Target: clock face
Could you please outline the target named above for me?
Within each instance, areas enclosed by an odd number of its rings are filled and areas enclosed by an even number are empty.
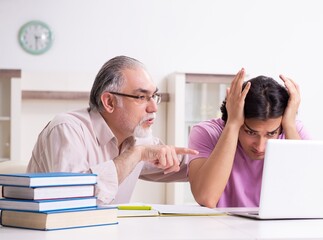
[[[30,21],[22,26],[20,29],[19,34],[19,42],[22,48],[29,53],[36,55],[42,54],[49,50],[52,44],[53,40],[53,36],[51,31],[47,24],[44,23],[40,21]]]

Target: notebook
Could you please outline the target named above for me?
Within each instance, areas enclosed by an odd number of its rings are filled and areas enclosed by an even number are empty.
[[[248,212],[231,212],[231,214],[259,219],[296,219],[319,218],[323,218],[323,141],[311,140],[268,140],[265,155],[261,191],[259,207],[258,211]]]

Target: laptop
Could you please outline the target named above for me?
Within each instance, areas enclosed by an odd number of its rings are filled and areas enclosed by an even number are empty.
[[[323,141],[311,140],[282,140],[277,139],[273,140],[268,140],[265,155],[261,191],[258,211],[236,212],[230,212],[230,214],[257,219],[296,219],[323,218]]]

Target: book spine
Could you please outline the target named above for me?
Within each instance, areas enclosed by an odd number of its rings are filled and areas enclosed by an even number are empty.
[[[60,230],[75,229],[80,228],[95,227],[104,226],[113,225],[117,225],[118,223],[119,222],[115,222],[111,223],[97,224],[90,225],[74,226],[70,227],[52,228],[41,228],[25,227],[9,225],[5,224],[1,224],[2,226],[15,228],[26,229],[36,230],[43,231],[51,231]]]

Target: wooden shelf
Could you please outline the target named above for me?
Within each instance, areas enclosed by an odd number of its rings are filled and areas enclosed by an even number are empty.
[[[67,91],[37,91],[23,90],[22,93],[22,99],[44,99],[65,100],[88,100],[91,93],[87,92]],[[162,102],[168,102],[169,100],[169,94],[167,93],[161,93],[162,97]]]
[[[10,121],[10,117],[8,116],[0,116],[0,121]]]
[[[23,90],[22,93],[22,99],[34,99],[65,100],[88,100],[90,95],[90,93],[88,92],[76,91],[51,91],[35,90],[37,91],[29,90]],[[0,69],[0,78],[20,78],[21,76],[21,70],[19,69]],[[169,94],[167,93],[160,93],[162,97],[162,102],[168,102],[169,100]]]
[[[60,91],[35,91],[23,90],[22,93],[22,99],[45,99],[64,100],[85,100],[89,99],[89,92]]]
[[[21,70],[19,69],[0,69],[0,77],[3,78],[20,78],[21,76]]]
[[[234,74],[207,74],[189,73],[185,73],[186,81],[186,82],[191,83],[217,83],[228,82],[228,79],[230,80],[229,82],[231,82],[235,76]]]

